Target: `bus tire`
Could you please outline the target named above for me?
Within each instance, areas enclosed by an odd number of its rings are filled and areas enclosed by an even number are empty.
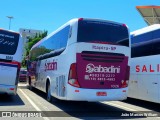
[[[50,102],[52,101],[51,91],[50,84],[51,83],[47,82],[47,88],[46,92],[47,96],[47,101]]]
[[[31,80],[30,76],[28,82],[29,86],[29,90],[31,90],[32,92],[33,88],[31,84]]]

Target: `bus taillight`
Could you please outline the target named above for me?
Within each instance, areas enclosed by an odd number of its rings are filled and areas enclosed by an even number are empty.
[[[76,63],[72,63],[74,64],[71,64],[70,68],[69,73],[68,83],[73,86],[76,87],[80,87],[77,77]]]
[[[126,24],[122,24],[122,26],[127,27],[127,25]]]
[[[14,90],[14,88],[10,88],[9,90]]]
[[[129,80],[130,72],[130,66],[127,66],[126,75],[126,80]]]
[[[78,21],[82,21],[83,19],[84,18],[79,18]]]
[[[18,65],[18,69],[22,68],[21,67],[21,63],[16,61],[13,61],[12,64],[17,64]]]
[[[128,86],[129,81],[127,80],[129,80],[130,70],[130,66],[127,66],[126,73],[125,80],[123,80],[121,81],[122,85],[122,88],[124,88]]]
[[[128,86],[128,80],[124,80],[126,81],[122,80],[121,82],[122,84],[122,88],[124,88]]]

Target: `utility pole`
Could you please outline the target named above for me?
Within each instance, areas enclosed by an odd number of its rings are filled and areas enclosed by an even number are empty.
[[[11,19],[15,18],[12,16],[7,16],[5,17],[9,18],[9,29],[10,31],[11,23]]]

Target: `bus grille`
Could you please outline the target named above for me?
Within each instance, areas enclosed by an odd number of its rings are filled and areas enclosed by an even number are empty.
[[[124,60],[125,56],[125,55],[120,53],[116,53],[102,52],[97,52],[87,51],[83,51],[81,55],[81,56],[83,59],[84,60],[89,61],[104,62],[111,62],[109,63],[118,62],[122,62]]]

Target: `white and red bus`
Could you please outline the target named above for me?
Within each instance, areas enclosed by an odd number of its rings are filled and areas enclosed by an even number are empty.
[[[31,88],[34,87],[47,93],[47,100],[50,101],[52,96],[59,99],[64,100],[87,101],[96,101],[123,100],[127,98],[127,92],[129,76],[129,69],[128,60],[130,56],[130,52],[129,35],[128,29],[126,25],[110,21],[95,19],[76,18],[70,21],[65,24],[54,32],[49,35],[33,46],[30,52],[28,64],[29,78],[29,84]]]
[[[20,34],[15,32],[2,29],[0,29],[0,93],[2,94],[6,93],[11,95],[15,95],[17,90],[18,78],[19,76],[20,64],[22,60],[22,54],[23,42],[21,38]]]
[[[130,77],[129,88],[128,97],[144,100],[153,102],[158,103],[160,103],[160,60],[159,62],[160,56],[160,24],[155,24],[135,31],[131,33],[131,57],[132,57],[130,62],[131,66],[131,72]]]

